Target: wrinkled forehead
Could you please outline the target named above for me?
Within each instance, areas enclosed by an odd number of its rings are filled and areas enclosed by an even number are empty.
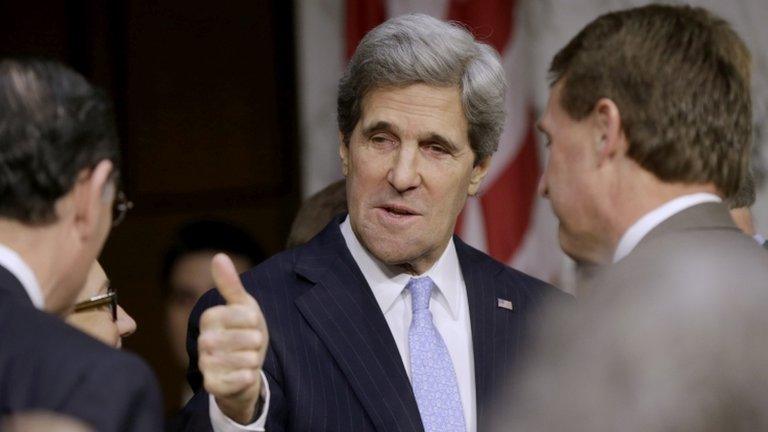
[[[435,86],[419,83],[406,86],[378,88],[366,94],[361,105],[360,117],[356,126],[364,129],[373,127],[375,123],[386,123],[392,126],[407,127],[415,131],[420,131],[430,134],[442,134],[455,135],[452,139],[464,141],[468,132],[468,122],[462,105],[460,89],[455,86]]]

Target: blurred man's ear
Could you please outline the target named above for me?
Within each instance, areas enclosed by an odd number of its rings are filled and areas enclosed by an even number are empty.
[[[348,166],[349,150],[348,146],[345,142],[343,133],[340,130],[339,135],[339,154],[341,159],[342,167],[342,174],[346,177],[348,173]]]
[[[626,152],[626,142],[622,128],[622,124],[620,112],[616,104],[611,99],[605,98],[601,98],[595,105],[593,113],[596,130],[595,145],[595,150],[600,163],[615,156],[620,153]]]
[[[80,179],[75,185],[72,192],[74,201],[74,220],[81,237],[88,238],[103,224],[110,224],[111,220],[103,220],[111,217],[110,209],[116,193],[112,173],[114,168],[112,162],[108,160],[102,160],[94,168],[81,170],[78,177]]]
[[[486,156],[475,164],[472,171],[468,191],[468,195],[473,196],[477,193],[481,184],[483,180],[487,174],[490,166],[491,160],[491,156]]]

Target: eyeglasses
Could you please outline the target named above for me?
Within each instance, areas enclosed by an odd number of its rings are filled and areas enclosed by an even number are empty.
[[[98,308],[107,305],[109,306],[113,322],[117,322],[117,294],[115,290],[110,287],[107,293],[96,296],[78,303],[75,306],[74,311],[77,312]]]
[[[119,225],[125,218],[128,211],[133,208],[133,203],[128,199],[124,192],[119,191],[116,196],[113,204],[112,217],[112,227]]]

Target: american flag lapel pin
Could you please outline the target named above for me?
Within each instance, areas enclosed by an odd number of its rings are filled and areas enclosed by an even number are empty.
[[[514,310],[513,303],[509,300],[505,299],[497,298],[497,306],[500,308],[506,309],[512,311]]]

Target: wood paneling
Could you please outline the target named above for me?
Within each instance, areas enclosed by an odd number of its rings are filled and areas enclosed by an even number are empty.
[[[125,348],[141,354],[155,369],[166,394],[167,408],[174,407],[180,396],[175,385],[184,374],[174,366],[165,338],[163,308],[159,291],[160,261],[173,231],[184,221],[200,217],[226,218],[250,230],[270,254],[281,249],[299,199],[297,153],[292,2],[283,0],[210,2],[129,0],[107,1],[3,2],[0,8],[0,54],[49,56],[69,64],[112,95],[117,111],[123,154],[124,189],[136,205],[123,225],[114,230],[100,259],[119,292],[121,302],[138,323],[138,332],[125,341]]]

